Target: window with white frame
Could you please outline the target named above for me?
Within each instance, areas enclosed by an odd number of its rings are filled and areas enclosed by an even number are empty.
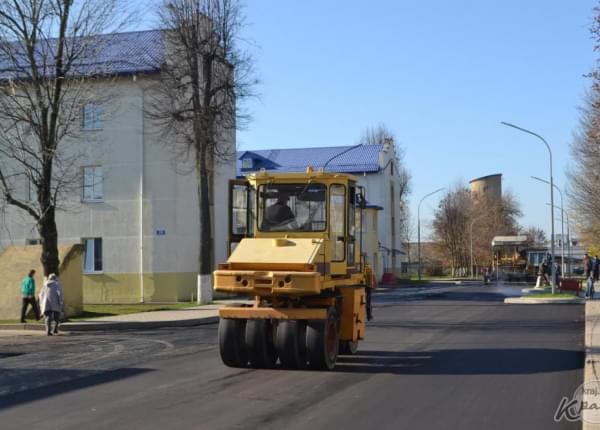
[[[37,192],[37,188],[35,184],[30,180],[29,179],[27,183],[28,187],[27,194],[27,198],[29,202],[36,202],[38,197]]]
[[[103,172],[101,166],[83,166],[83,188],[82,201],[99,201],[103,199]]]
[[[83,239],[84,251],[84,265],[83,269],[84,273],[93,273],[102,272],[103,268],[102,251],[102,238],[87,238]]]
[[[82,109],[81,120],[81,126],[83,130],[98,130],[102,128],[102,108],[100,104],[94,103],[90,103],[83,105]]]

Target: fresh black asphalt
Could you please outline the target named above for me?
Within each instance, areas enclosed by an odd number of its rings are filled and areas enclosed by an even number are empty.
[[[554,422],[554,414],[562,397],[570,397],[583,379],[584,310],[582,305],[504,305],[504,296],[517,294],[518,287],[474,285],[430,289],[427,296],[406,296],[407,289],[388,289],[375,294],[375,319],[368,324],[367,339],[360,344],[358,355],[340,357],[336,369],[332,372],[232,369],[222,366],[216,344],[217,325],[110,333],[85,333],[53,337],[0,337],[0,429],[241,429],[524,429],[581,428],[581,422]]]

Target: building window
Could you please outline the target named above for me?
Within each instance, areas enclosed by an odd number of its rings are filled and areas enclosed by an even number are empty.
[[[102,238],[89,238],[83,239],[84,251],[84,273],[93,273],[102,272],[103,268],[102,253]]]
[[[242,159],[242,169],[244,170],[248,170],[253,168],[253,159],[248,157],[249,158],[246,158]]]
[[[37,202],[37,188],[35,184],[29,177],[26,177],[27,184],[25,185],[27,186],[26,193],[26,198],[28,202]]]
[[[82,197],[83,201],[98,201],[103,199],[103,174],[101,166],[85,166],[83,169],[83,193]]]
[[[81,122],[81,126],[83,130],[98,130],[102,128],[102,109],[101,105],[94,103],[89,103],[82,106]]]

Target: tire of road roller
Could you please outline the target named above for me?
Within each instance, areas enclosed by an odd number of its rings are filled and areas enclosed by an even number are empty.
[[[358,347],[358,341],[340,341],[339,344],[339,354],[342,355],[354,355],[357,353]]]
[[[339,326],[334,309],[328,309],[327,320],[312,320],[307,323],[306,336],[306,340],[309,368],[317,370],[332,370],[335,366],[338,354],[339,340]]]
[[[307,367],[306,332],[306,321],[300,320],[283,320],[278,323],[275,344],[276,350],[282,367],[290,369],[303,369]]]
[[[247,357],[245,341],[246,320],[242,319],[237,319],[221,318],[219,322],[218,333],[219,347],[221,358],[224,364],[230,367],[246,367],[248,361]]]
[[[250,366],[254,368],[273,368],[277,360],[277,354],[274,345],[273,327],[270,321],[265,319],[249,319],[246,324],[245,337],[246,350]]]

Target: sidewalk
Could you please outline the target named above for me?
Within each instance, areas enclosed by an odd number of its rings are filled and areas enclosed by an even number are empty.
[[[250,302],[238,299],[219,300],[207,305],[176,310],[152,311],[78,320],[73,322],[67,322],[60,325],[61,332],[116,330],[149,329],[163,327],[180,327],[210,324],[218,322],[218,309],[223,306]],[[0,324],[0,330],[13,332],[24,331],[43,331],[46,327],[41,323],[29,323],[19,324]]]
[[[600,378],[600,301],[595,300],[586,302],[585,309],[585,350],[584,383],[587,388],[597,389]],[[600,430],[600,423],[597,410],[587,409],[583,411],[583,430]],[[583,393],[583,401],[590,405],[599,406],[598,401],[600,397],[599,393],[591,391]]]
[[[175,310],[159,311],[152,311],[85,319],[60,324],[60,332],[103,331],[110,331],[159,328],[164,327],[184,327],[218,323],[218,308],[228,305],[253,304],[253,300],[247,300],[239,299],[216,300],[213,304]],[[401,292],[398,297],[406,297],[436,294],[456,289],[457,285],[453,283],[451,288],[446,282],[441,285],[424,285],[416,286],[414,291],[401,291],[408,286],[382,286],[376,290],[383,295],[392,291]],[[30,334],[41,333],[46,329],[42,321],[29,323],[0,324],[0,336],[8,335],[9,332],[13,334]],[[459,284],[458,287],[466,287]],[[408,287],[409,290],[414,287]]]

